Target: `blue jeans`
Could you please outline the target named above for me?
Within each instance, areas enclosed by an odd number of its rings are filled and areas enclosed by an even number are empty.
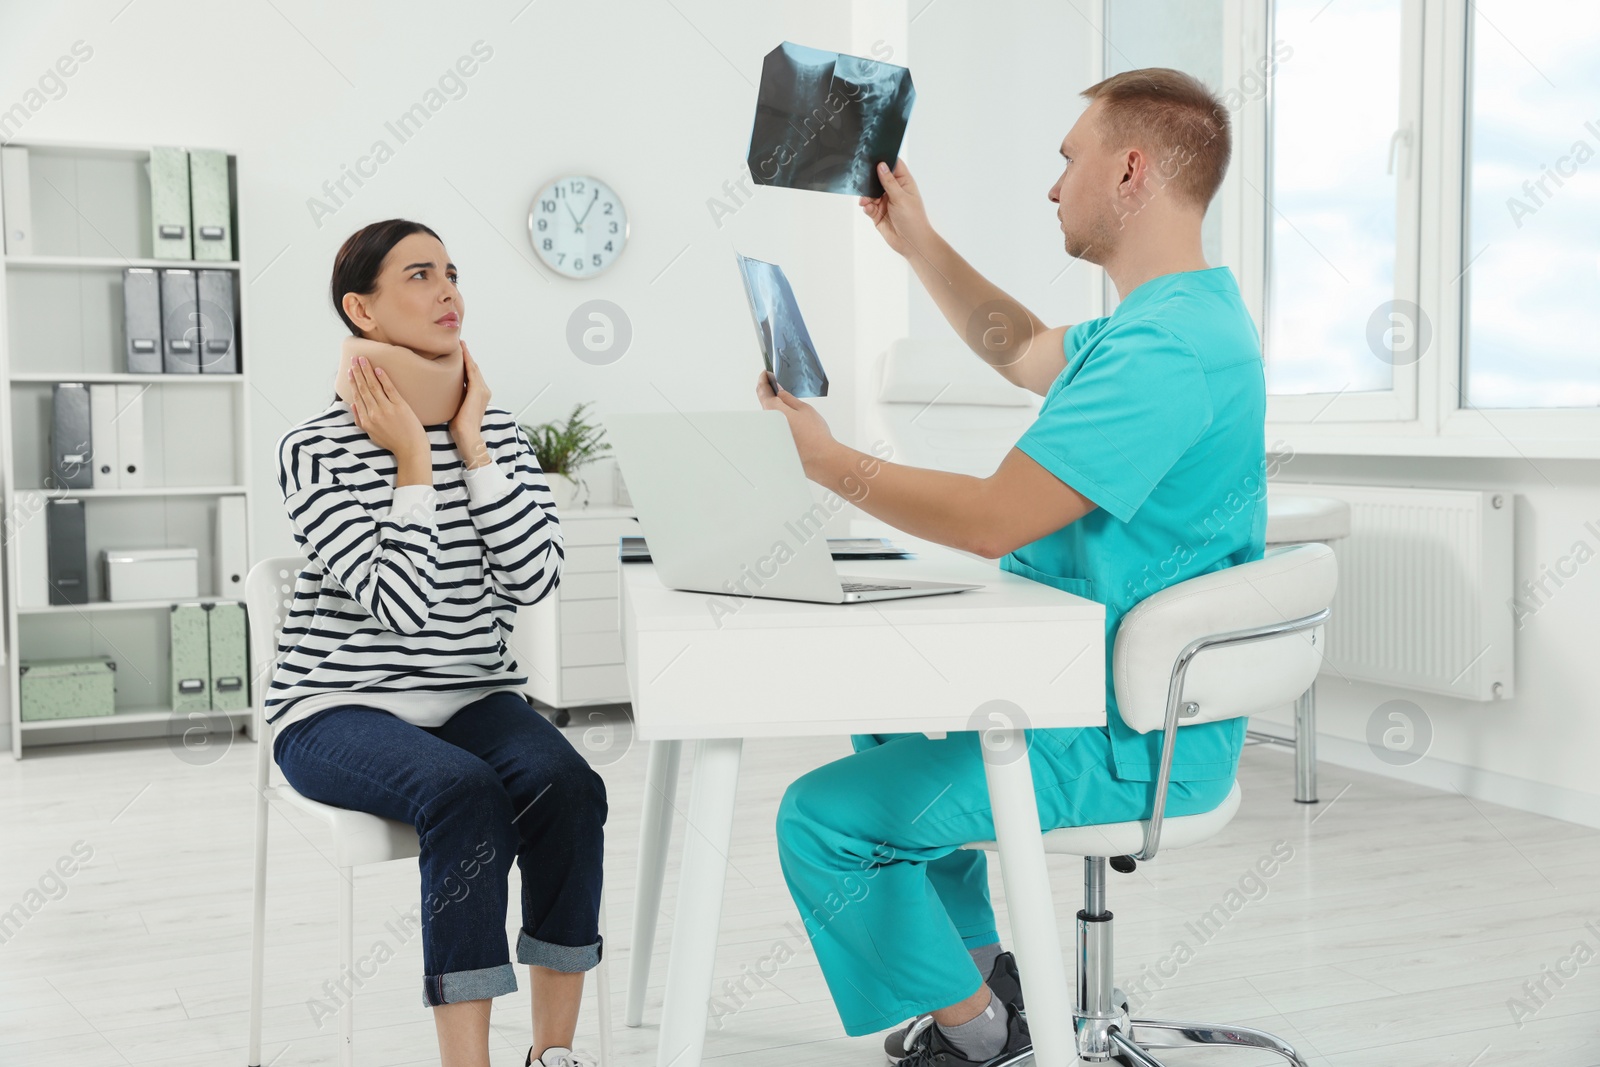
[[[557,729],[517,694],[499,692],[465,706],[441,727],[417,727],[385,711],[355,703],[328,708],[290,725],[275,736],[274,757],[290,784],[303,796],[335,806],[367,812],[415,826],[420,844],[425,1005],[493,998],[518,989],[505,938],[509,873],[514,856],[522,870],[522,926],[516,945],[517,962],[568,972],[586,971],[598,963],[602,950],[598,921],[607,797],[603,780]]]

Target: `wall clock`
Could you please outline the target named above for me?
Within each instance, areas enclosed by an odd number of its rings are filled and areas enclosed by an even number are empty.
[[[551,180],[538,193],[530,208],[528,219],[529,238],[535,252],[552,269],[568,278],[592,278],[608,269],[624,249],[629,233],[629,223],[621,200],[606,183],[587,175],[568,175]]]

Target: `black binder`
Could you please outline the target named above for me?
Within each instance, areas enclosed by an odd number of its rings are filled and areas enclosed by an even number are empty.
[[[86,383],[64,382],[55,384],[52,392],[51,455],[51,477],[55,488],[72,488],[87,489],[93,487],[93,445],[91,425],[90,390]]]
[[[57,499],[49,501],[47,509],[49,589],[50,604],[85,604],[89,602],[85,507],[82,499]]]

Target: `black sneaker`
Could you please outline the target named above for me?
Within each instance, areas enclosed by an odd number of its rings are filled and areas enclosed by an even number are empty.
[[[1026,1015],[1018,970],[1014,955],[1008,951],[999,953],[985,982],[1003,1004],[1014,1007],[1025,1021]],[[921,1024],[925,1026],[931,1024],[931,1015],[923,1015],[913,1019],[904,1027],[892,1032],[886,1036],[884,1046],[888,1067],[898,1067],[908,1054]]]
[[[970,1059],[950,1042],[936,1024],[930,1023],[913,1036],[909,1053],[900,1061],[900,1067],[1008,1067],[1032,1056],[1033,1048],[1027,1023],[1014,1005],[1007,1005],[1007,1040],[1001,1051],[994,1056],[981,1060]]]

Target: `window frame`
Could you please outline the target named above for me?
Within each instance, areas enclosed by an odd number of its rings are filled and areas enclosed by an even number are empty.
[[[1433,328],[1432,346],[1402,375],[1396,366],[1395,389],[1389,393],[1268,395],[1267,435],[1305,453],[1535,458],[1600,458],[1600,408],[1475,408],[1466,403],[1463,391],[1466,304],[1462,279],[1470,269],[1467,240],[1473,23],[1470,6],[1442,0],[1402,0],[1404,21],[1415,37],[1402,49],[1402,117],[1407,114],[1405,86],[1412,86],[1415,130],[1411,155],[1415,189],[1415,237],[1407,270],[1415,280],[1411,297],[1401,289],[1408,244],[1397,236],[1396,299],[1412,299],[1425,311]],[[1242,182],[1230,223],[1247,305],[1266,333],[1266,265],[1269,252],[1271,209]],[[1234,170],[1267,184],[1271,87],[1263,100],[1243,108],[1236,129]],[[1271,53],[1271,0],[1226,0],[1239,19],[1237,70]]]
[[[1394,145],[1395,166],[1400,175],[1395,188],[1396,234],[1393,299],[1421,304],[1421,221],[1423,106],[1423,0],[1401,0],[1401,94],[1395,138],[1409,129],[1410,139]],[[1417,420],[1419,408],[1419,361],[1392,367],[1392,386],[1386,390],[1268,395],[1268,422],[1339,424],[1409,423]],[[1264,353],[1271,351],[1269,268],[1274,235],[1273,176],[1271,169],[1274,78],[1269,74],[1268,89],[1249,135],[1260,142],[1259,186],[1247,188],[1243,209],[1261,216],[1261,280],[1259,318]],[[1247,4],[1244,18],[1259,20],[1263,25],[1259,38],[1270,52],[1277,39],[1273,0]],[[1242,61],[1255,61],[1262,53],[1256,50]]]

